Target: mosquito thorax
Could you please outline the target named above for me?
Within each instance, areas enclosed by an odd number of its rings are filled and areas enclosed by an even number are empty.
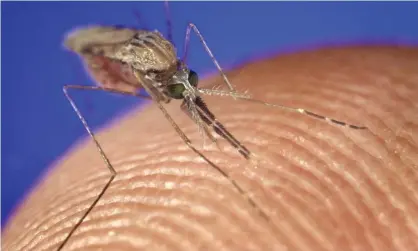
[[[170,98],[177,99],[183,99],[184,97],[184,93],[187,89],[185,83],[183,82],[174,82],[176,83],[169,84],[166,89],[166,93]],[[193,87],[197,87],[198,83],[198,75],[195,71],[191,70],[188,73],[187,82]]]
[[[144,73],[153,72],[157,72],[164,75],[173,75],[177,68],[177,59],[176,50],[171,42],[166,39],[157,31],[140,31],[129,41],[116,52],[113,58],[129,65],[134,69]]]

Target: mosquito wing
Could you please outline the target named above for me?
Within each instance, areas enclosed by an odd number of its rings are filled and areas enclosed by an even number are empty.
[[[79,28],[72,31],[67,34],[64,42],[64,46],[68,49],[78,54],[87,54],[102,55],[107,57],[111,57],[115,54],[115,50],[118,50],[118,48],[128,42],[139,32],[141,32],[141,30],[126,27],[116,26],[86,26],[88,27]]]

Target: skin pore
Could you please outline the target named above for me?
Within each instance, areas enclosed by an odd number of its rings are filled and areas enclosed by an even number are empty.
[[[229,73],[230,81],[241,91],[249,90],[253,98],[273,103],[302,108],[349,123],[368,126],[369,130],[352,130],[302,115],[243,101],[235,101],[229,98],[204,96],[207,105],[228,130],[258,157],[258,165],[254,166],[245,161],[232,147],[220,141],[221,152],[211,145],[207,145],[203,153],[232,177],[270,218],[267,222],[231,184],[227,179],[187,148],[157,108],[153,105],[132,112],[99,133],[98,139],[113,166],[119,173],[102,199],[71,238],[63,250],[285,250],[293,251],[340,250],[348,251],[418,250],[418,48],[406,47],[376,47],[370,46],[321,49],[278,56],[244,65]],[[92,142],[88,139],[58,161],[55,166],[20,206],[2,232],[2,250],[55,250],[104,186],[110,174]],[[179,102],[171,102],[167,109],[198,148],[203,148],[196,125],[179,109]],[[203,80],[202,84],[222,85],[220,77]]]

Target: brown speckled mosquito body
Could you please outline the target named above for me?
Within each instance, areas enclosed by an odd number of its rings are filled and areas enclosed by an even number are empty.
[[[184,55],[182,59],[178,59],[175,47],[171,40],[171,22],[168,20],[169,34],[167,39],[157,31],[150,31],[118,26],[90,26],[70,32],[67,36],[64,43],[67,48],[81,56],[89,73],[100,86],[89,86],[67,85],[63,88],[65,94],[96,146],[111,173],[110,178],[96,199],[72,229],[58,248],[58,251],[62,249],[76,230],[99,201],[117,174],[84,118],[67,91],[70,89],[97,90],[139,97],[153,100],[187,146],[205,160],[231,182],[236,188],[260,214],[264,218],[268,220],[268,217],[235,181],[224,171],[204,156],[192,143],[179,127],[164,107],[163,104],[175,99],[182,100],[181,108],[198,126],[200,132],[215,144],[217,140],[210,130],[212,129],[215,133],[228,142],[246,159],[250,159],[254,155],[230,133],[215,117],[203,100],[201,95],[208,95],[225,96],[297,112],[340,125],[356,129],[364,129],[365,127],[352,125],[317,114],[300,108],[294,108],[272,104],[250,98],[246,93],[240,93],[235,90],[224,73],[196,26],[191,23],[187,26],[184,49]],[[196,34],[222,76],[229,90],[204,89],[198,87],[198,77],[197,73],[189,69],[186,63],[190,35],[192,30]],[[141,87],[145,89],[149,96],[139,95],[138,91]]]

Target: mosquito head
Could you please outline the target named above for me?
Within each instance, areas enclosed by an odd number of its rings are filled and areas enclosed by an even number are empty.
[[[197,87],[198,83],[198,74],[192,70],[187,70],[187,73],[185,70],[184,74],[177,75],[177,76],[173,78],[172,83],[167,86],[167,95],[172,98],[177,99],[183,99],[184,97],[184,93],[189,90],[188,86],[192,86],[193,90]]]
[[[197,87],[198,83],[198,74],[192,70],[189,71],[188,79],[189,83],[194,87]]]

